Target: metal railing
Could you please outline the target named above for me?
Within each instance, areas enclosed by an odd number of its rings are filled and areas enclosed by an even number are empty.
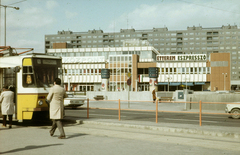
[[[87,118],[89,118],[89,110],[91,109],[114,110],[118,110],[118,120],[121,121],[121,111],[138,111],[151,112],[155,112],[156,119],[155,117],[156,123],[158,123],[158,116],[159,112],[172,113],[178,113],[195,114],[199,114],[199,126],[202,126],[202,116],[203,114],[218,115],[229,115],[227,116],[233,115],[233,114],[225,113],[207,112],[202,112],[202,105],[205,104],[240,104],[238,103],[220,102],[202,102],[201,100],[198,102],[185,102],[167,101],[162,101],[156,100],[155,102],[156,106],[155,110],[139,109],[121,109],[121,101],[124,102],[128,102],[130,101],[128,100],[101,100],[98,102],[102,102],[117,101],[118,103],[118,108],[99,108],[90,107],[89,105],[89,101],[97,101],[95,100],[90,100],[88,97],[87,100]],[[188,111],[175,111],[163,110],[159,110],[159,103],[183,103],[188,104],[186,103],[193,104],[199,104],[199,110],[198,112]],[[152,103],[154,101],[133,101],[131,100],[130,102],[150,102]],[[234,114],[235,115],[240,115],[240,114]]]

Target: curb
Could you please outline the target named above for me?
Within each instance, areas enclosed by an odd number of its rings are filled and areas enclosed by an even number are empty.
[[[85,124],[102,125],[107,126],[122,127],[129,128],[142,129],[158,131],[166,132],[177,133],[193,134],[202,135],[210,136],[215,137],[224,137],[240,139],[240,134],[238,133],[229,132],[213,131],[204,130],[194,129],[181,128],[163,127],[150,126],[138,125],[123,124],[117,123],[108,123],[104,122],[90,121],[76,120],[76,124]]]

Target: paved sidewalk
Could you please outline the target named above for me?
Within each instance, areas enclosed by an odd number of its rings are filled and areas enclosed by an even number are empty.
[[[218,137],[224,137],[235,138],[240,139],[240,132],[239,127],[226,127],[212,126],[206,125],[208,126],[202,126],[187,124],[162,123],[161,121],[157,122],[159,123],[134,121],[134,120],[128,121],[130,120],[119,121],[116,119],[76,119],[74,120],[68,117],[65,118],[66,123],[68,121],[73,121],[77,123],[75,124],[91,124],[107,126],[123,127],[139,129],[154,130],[156,130],[164,132],[181,133],[194,134],[211,136]]]

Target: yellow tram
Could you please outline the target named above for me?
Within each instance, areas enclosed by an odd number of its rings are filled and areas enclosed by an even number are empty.
[[[1,90],[5,85],[11,86],[10,87],[15,94],[15,113],[14,118],[21,122],[21,121],[26,120],[31,120],[37,118],[43,119],[49,116],[48,112],[49,110],[48,105],[45,101],[46,97],[48,94],[50,87],[54,84],[54,79],[58,77],[62,79],[62,64],[61,57],[57,57],[43,54],[36,54],[32,53],[34,54],[10,56],[6,56],[0,57],[0,86]]]

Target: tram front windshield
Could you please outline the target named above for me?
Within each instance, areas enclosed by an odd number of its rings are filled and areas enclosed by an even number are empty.
[[[32,58],[33,64],[32,62],[33,66],[24,66],[23,69],[23,86],[26,87],[50,87],[53,85],[55,78],[59,77],[58,76],[58,69],[61,68],[61,60],[55,59]]]

